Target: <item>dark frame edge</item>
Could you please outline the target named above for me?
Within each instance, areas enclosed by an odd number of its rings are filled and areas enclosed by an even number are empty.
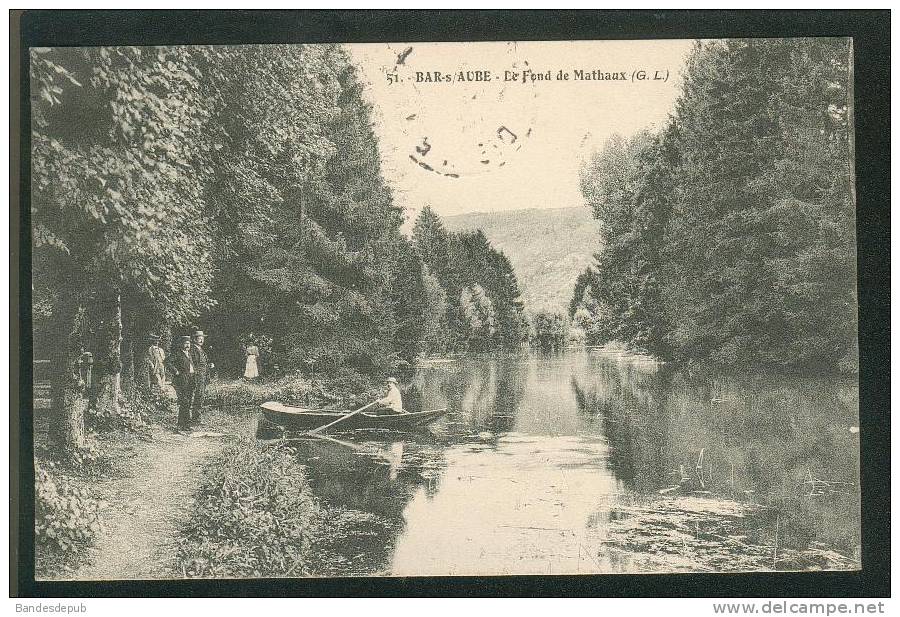
[[[11,353],[20,363],[11,370],[11,425],[11,463],[11,516],[11,546],[11,595],[33,597],[236,596],[394,596],[692,597],[890,597],[890,200],[890,104],[890,14],[889,10],[779,11],[352,11],[11,11],[11,228],[11,291],[18,294],[18,321],[11,325]],[[30,415],[20,411],[31,408],[31,267],[29,194],[30,144],[27,58],[29,46],[52,45],[315,42],[363,42],[383,40],[534,40],[680,38],[810,36],[848,36],[853,38],[856,148],[859,311],[860,374],[863,570],[850,572],[731,574],[377,578],[67,582],[34,581],[33,537],[34,498],[33,477],[33,429]],[[19,133],[18,166],[15,161],[17,128]]]

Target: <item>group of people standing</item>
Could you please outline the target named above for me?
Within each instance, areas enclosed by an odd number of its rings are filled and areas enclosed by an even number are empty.
[[[150,335],[150,345],[147,352],[149,376],[151,387],[160,392],[165,392],[166,376],[168,370],[178,401],[178,415],[177,426],[179,430],[188,430],[201,423],[202,412],[210,371],[214,366],[204,349],[205,333],[199,329],[193,331],[192,336],[179,336],[174,340],[171,353],[167,356],[160,344],[160,336]],[[386,395],[375,402],[385,413],[403,413],[403,402],[396,378],[390,376],[386,382],[387,390]],[[259,348],[251,342],[245,349],[245,364],[244,379],[256,379],[259,375],[258,362]]]
[[[189,430],[191,426],[200,424],[205,395],[210,371],[214,367],[204,349],[205,333],[196,328],[190,336],[179,336],[174,339],[171,351],[168,356],[160,345],[160,337],[154,334],[149,337],[149,347],[147,352],[149,381],[152,388],[161,392],[165,391],[167,372],[171,377],[171,381],[177,396],[179,411],[177,424],[180,430]],[[258,346],[251,341],[245,349],[245,363],[244,378],[255,379],[259,376],[258,358],[260,354]]]
[[[148,350],[148,367],[151,385],[160,391],[164,389],[167,368],[172,377],[172,384],[176,393],[179,408],[177,424],[179,430],[187,430],[201,423],[202,410],[210,371],[214,366],[210,361],[204,349],[205,335],[202,330],[195,330],[191,336],[178,336],[173,343],[172,353],[167,356],[159,344],[159,337],[151,336],[151,344]]]

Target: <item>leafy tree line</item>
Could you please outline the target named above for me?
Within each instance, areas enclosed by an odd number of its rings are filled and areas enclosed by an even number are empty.
[[[35,347],[51,357],[52,439],[63,456],[84,451],[86,397],[82,353],[92,352],[95,389],[91,403],[116,411],[121,401],[144,396],[151,389],[145,364],[148,333],[181,334],[196,326],[208,331],[211,359],[227,370],[242,363],[241,344],[252,336],[265,350],[268,369],[328,371],[347,366],[366,373],[390,370],[424,352],[460,347],[443,343],[448,318],[461,336],[463,326],[492,332],[489,343],[511,337],[511,314],[522,314],[510,265],[481,236],[454,239],[451,254],[477,262],[477,277],[454,275],[422,258],[418,247],[399,232],[404,218],[381,174],[378,146],[360,82],[345,50],[337,45],[268,45],[232,47],[99,48],[33,49],[31,54],[33,287]],[[443,308],[459,305],[463,289],[468,287],[478,324]]]
[[[80,50],[34,49],[31,55],[33,288],[36,338],[41,335],[51,356],[51,437],[65,455],[84,450],[85,383],[78,368],[83,350],[94,353],[93,378],[98,384],[98,404],[117,409],[123,372],[127,389],[134,374],[134,343],[162,322],[185,322],[208,306],[213,272],[212,241],[202,196],[207,157],[214,141],[203,138],[209,106],[201,95],[196,59],[207,51],[184,49],[93,48]]]
[[[532,316],[530,337],[532,346],[543,351],[557,351],[563,349],[570,341],[570,333],[568,320],[565,315],[554,311],[539,311]]]
[[[213,344],[231,352],[220,354],[226,366],[240,364],[240,336],[251,333],[270,342],[265,358],[270,368],[328,370],[347,364],[365,370],[381,370],[395,365],[399,355],[411,356],[410,337],[401,332],[397,287],[412,285],[419,275],[414,265],[404,264],[400,227],[403,217],[381,175],[377,142],[370,124],[370,113],[354,70],[344,50],[337,46],[279,46],[230,49],[214,66],[223,77],[211,83],[209,97],[218,103],[213,125],[221,132],[221,145],[211,156],[212,181],[206,188],[211,218],[220,234],[212,293],[217,303],[204,319],[218,339]]]
[[[528,337],[528,321],[525,315],[517,279],[508,258],[492,247],[482,231],[452,233],[447,230],[437,214],[426,205],[416,219],[413,230],[413,242],[425,273],[423,278],[426,288],[424,313],[428,316],[425,326],[424,344],[428,353],[441,353],[449,351],[487,351],[519,348]]]
[[[666,125],[655,133],[645,132],[627,140],[615,136],[582,168],[581,189],[601,226],[603,241],[594,265],[579,277],[569,313],[591,343],[618,340],[680,362],[693,361],[731,367],[748,365],[806,370],[855,370],[857,364],[855,248],[855,211],[852,181],[849,43],[840,39],[715,40],[696,44],[687,62],[679,100]]]

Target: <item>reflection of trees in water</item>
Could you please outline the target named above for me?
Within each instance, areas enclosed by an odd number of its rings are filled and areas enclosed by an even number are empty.
[[[611,362],[599,362],[588,379],[572,377],[572,387],[580,413],[598,418],[609,442],[612,471],[628,486],[645,494],[662,490],[698,492],[761,503],[778,511],[782,542],[803,550],[816,540],[850,555],[859,541],[858,442],[849,427],[857,425],[857,386],[839,378],[774,378],[770,376],[734,376],[695,380],[663,368],[656,371],[639,370]],[[775,525],[774,518],[766,515],[764,526]]]
[[[593,415],[601,421],[601,429],[609,444],[610,465],[617,478],[633,489],[642,492],[654,491],[666,481],[673,465],[667,455],[668,424],[671,419],[666,412],[665,399],[668,394],[668,377],[663,373],[641,371],[632,367],[604,363],[597,368],[590,386],[582,386],[576,377],[572,377],[571,383],[580,413]]]
[[[517,412],[524,398],[528,369],[527,364],[519,357],[512,356],[498,360],[500,374],[496,384],[496,390],[492,407],[492,412],[488,425],[490,430],[495,433],[509,432],[513,429]]]
[[[486,426],[492,414],[492,404],[497,387],[498,373],[496,362],[487,362],[482,364],[481,370],[472,373],[478,377],[474,379],[456,380],[455,387],[462,397],[461,408],[470,425],[481,428]]]
[[[304,461],[311,486],[316,495],[326,506],[357,511],[373,516],[362,517],[356,526],[352,513],[344,513],[341,517],[340,537],[328,539],[334,550],[352,557],[364,554],[365,568],[372,571],[378,571],[389,566],[397,538],[406,525],[402,513],[415,494],[422,487],[430,497],[436,492],[441,474],[446,466],[441,449],[430,445],[411,442],[384,443],[375,445],[368,443],[364,453],[351,447],[326,441],[310,440],[296,442],[294,446],[300,458]]]
[[[506,355],[484,360],[473,360],[458,364],[451,369],[443,367],[421,370],[413,384],[426,407],[446,407],[454,417],[463,419],[470,430],[487,431],[497,434],[513,430],[516,414],[524,398],[528,374],[528,365],[525,356]]]

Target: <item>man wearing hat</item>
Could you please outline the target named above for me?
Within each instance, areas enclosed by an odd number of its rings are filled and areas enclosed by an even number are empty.
[[[387,394],[376,402],[384,408],[384,411],[391,413],[404,413],[401,393],[399,389],[397,379],[393,377],[386,378]]]
[[[159,336],[155,334],[151,334],[148,341],[150,345],[147,352],[148,362],[149,382],[152,389],[157,390],[162,390],[165,382],[165,364],[166,356],[164,351],[159,345]]]
[[[209,371],[214,365],[208,361],[208,357],[203,347],[205,340],[205,335],[203,331],[198,329],[194,331],[191,340],[190,352],[196,372],[194,386],[191,420],[193,424],[200,424],[202,408],[204,402],[205,394],[209,376]]]
[[[167,361],[173,376],[172,382],[177,394],[179,410],[178,421],[178,428],[182,430],[190,430],[191,411],[195,388],[196,371],[191,352],[191,338],[187,336],[180,336],[177,341],[177,346]]]

